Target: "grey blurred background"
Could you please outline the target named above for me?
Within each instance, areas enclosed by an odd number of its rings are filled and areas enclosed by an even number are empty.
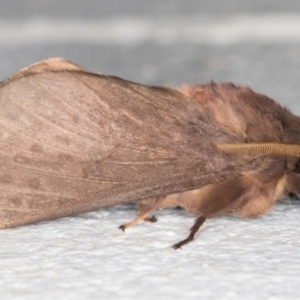
[[[124,206],[14,229],[2,230],[0,234],[0,299],[45,299],[262,299],[299,299],[300,270],[299,265],[299,204],[290,199],[282,204],[278,204],[269,215],[253,220],[239,220],[229,217],[214,219],[204,224],[196,240],[181,251],[174,251],[168,246],[185,236],[194,218],[178,210],[159,212],[159,222],[152,224],[140,224],[124,234],[116,227],[134,217],[133,206]],[[256,91],[272,97],[289,108],[295,113],[300,113],[300,86],[299,81],[300,51],[300,2],[296,0],[227,0],[163,0],[141,1],[51,0],[0,0],[0,80],[4,80],[20,69],[39,60],[50,57],[65,57],[95,72],[108,73],[141,83],[176,86],[182,83],[203,83],[211,80],[220,81],[232,81],[239,84],[248,85]]]
[[[250,86],[259,92],[265,93],[283,103],[288,104],[300,111],[297,102],[300,97],[298,80],[299,76],[300,14],[300,2],[295,0],[281,1],[259,0],[250,1],[240,0],[221,1],[217,0],[192,0],[140,1],[136,0],[118,1],[100,1],[92,0],[82,1],[70,0],[60,1],[30,0],[26,1],[0,0],[0,81],[9,76],[20,68],[43,58],[59,56],[72,60],[96,72],[114,74],[132,80],[147,84],[177,85],[185,82],[202,83],[212,79],[218,81],[232,81]]]

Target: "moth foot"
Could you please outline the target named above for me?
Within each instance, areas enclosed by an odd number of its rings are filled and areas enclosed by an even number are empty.
[[[124,232],[125,232],[126,226],[127,225],[120,225],[119,228],[120,229]]]
[[[157,222],[157,217],[153,215],[154,216],[144,218],[144,221],[152,222],[153,224],[153,222]]]
[[[182,246],[192,241],[193,241],[195,235],[201,226],[205,221],[207,219],[203,216],[201,216],[197,218],[194,224],[190,229],[190,233],[187,238],[183,240],[178,243],[173,245],[172,248],[176,250],[179,249],[181,249]]]
[[[179,249],[181,249],[182,243],[180,242],[178,243],[173,245],[172,248],[176,250]]]

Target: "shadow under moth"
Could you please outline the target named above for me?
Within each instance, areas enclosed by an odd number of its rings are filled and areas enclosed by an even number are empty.
[[[179,206],[198,217],[187,238],[172,247],[179,248],[193,239],[195,234],[206,219],[228,214],[253,217],[266,213],[276,202],[289,193],[300,194],[300,144],[300,119],[268,97],[254,92],[249,88],[237,86],[230,83],[212,83],[192,86],[185,85],[178,89],[137,84],[117,77],[93,73],[73,63],[60,58],[53,58],[36,63],[22,70],[0,84],[0,228],[13,227],[85,212],[124,203],[140,201],[135,219],[119,228],[124,230],[141,220],[152,221],[157,220],[151,214],[154,210]]]

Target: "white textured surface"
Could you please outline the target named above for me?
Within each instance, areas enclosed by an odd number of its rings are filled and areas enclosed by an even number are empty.
[[[169,246],[185,237],[194,219],[180,210],[166,210],[158,213],[159,221],[153,224],[143,222],[124,233],[116,227],[134,216],[134,209],[132,205],[124,206],[14,229],[2,230],[0,234],[1,243],[0,254],[0,283],[1,299],[116,299],[300,299],[299,285],[300,279],[299,203],[289,201],[278,204],[270,214],[261,218],[249,220],[226,217],[209,220],[204,225],[194,242],[176,251]]]

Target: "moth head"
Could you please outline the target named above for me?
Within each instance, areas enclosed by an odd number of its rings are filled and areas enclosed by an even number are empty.
[[[242,154],[257,155],[278,155],[287,157],[296,158],[292,164],[288,169],[286,176],[286,188],[287,192],[292,192],[296,194],[300,195],[300,145],[296,144],[291,144],[269,143],[243,143],[239,144],[218,144],[217,148],[225,152],[232,153]]]

